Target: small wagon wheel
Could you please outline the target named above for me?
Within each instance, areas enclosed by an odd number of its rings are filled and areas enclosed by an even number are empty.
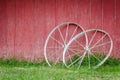
[[[63,56],[62,54],[64,49],[66,45],[69,41],[70,40],[77,34],[85,30],[81,27],[81,26],[76,23],[70,22],[65,22],[57,26],[51,31],[47,37],[46,42],[45,40],[44,51],[44,56],[46,61],[49,66],[52,66],[58,63],[62,62],[62,56]]]
[[[84,31],[86,32],[82,32],[77,35],[69,41],[65,48],[63,52],[63,62],[67,68],[72,67],[73,65],[75,66],[76,65],[79,69],[82,64],[85,65],[85,63],[87,63],[86,66],[88,66],[88,68],[97,68],[103,64],[107,59],[110,55],[112,51],[113,46],[113,42],[109,34],[106,32],[102,30],[98,29],[92,29],[88,30]],[[83,36],[84,38],[85,33],[87,34],[88,42],[88,43],[84,49],[84,51],[81,51],[81,49],[78,45],[78,49],[77,46],[75,50],[75,48],[72,49],[71,47],[71,49],[75,51],[73,52],[72,52],[69,50],[70,46],[76,45],[82,42],[76,43],[76,39],[78,41],[82,40]],[[69,52],[69,57],[68,55]]]

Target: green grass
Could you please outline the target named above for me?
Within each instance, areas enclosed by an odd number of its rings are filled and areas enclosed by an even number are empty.
[[[105,61],[105,63],[103,64],[103,66],[108,66],[109,65],[109,66],[116,66],[120,64],[120,60],[115,58],[109,58]],[[101,61],[107,56],[94,55],[96,56],[96,58],[92,56],[89,56],[90,57],[90,64],[91,66],[94,66],[100,63],[98,60],[98,59]],[[88,60],[89,60],[88,58],[88,56],[85,56],[82,62],[82,65],[84,65],[84,66],[88,66]],[[75,55],[72,60],[73,61],[77,60],[81,56]],[[78,66],[79,64],[78,63],[79,63],[79,60],[78,61],[76,61],[76,63],[73,64],[74,66]],[[71,64],[71,61],[68,61],[68,63],[67,64]],[[96,58],[98,58],[96,59]]]
[[[89,69],[85,67],[87,66],[83,66],[78,70],[77,70],[74,68],[68,69],[63,66],[59,65],[52,67],[48,67],[46,63],[44,61],[39,63],[31,62],[22,61],[18,61],[14,59],[10,59],[12,60],[0,60],[0,80],[120,80],[120,65],[119,60],[113,59],[114,60],[110,59],[110,61],[108,58],[108,62],[104,63],[107,64],[100,67],[101,68],[93,69]],[[109,64],[112,62],[116,62],[118,64]]]

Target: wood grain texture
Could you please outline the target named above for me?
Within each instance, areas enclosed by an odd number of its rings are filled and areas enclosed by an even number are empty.
[[[0,0],[0,58],[8,58],[15,57],[18,59],[22,59],[36,61],[43,58],[43,47],[47,36],[52,29],[57,25],[63,22],[74,22],[78,23],[86,29],[95,28],[103,29],[109,33],[110,33],[114,43],[114,47],[112,55],[113,56],[120,58],[120,9],[120,0],[28,0]]]

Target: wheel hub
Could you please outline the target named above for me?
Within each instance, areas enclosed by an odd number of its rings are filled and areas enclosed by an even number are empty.
[[[85,48],[85,50],[89,55],[91,53],[90,49],[87,45]]]

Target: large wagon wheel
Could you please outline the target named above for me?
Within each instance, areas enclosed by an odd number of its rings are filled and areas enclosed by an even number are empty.
[[[106,32],[102,30],[98,29],[89,29],[91,30],[87,30],[84,32],[82,32],[77,35],[69,41],[65,48],[63,52],[63,62],[65,65],[65,66],[69,68],[70,67],[77,65],[77,66],[79,69],[81,65],[85,65],[89,67],[87,68],[97,68],[103,64],[107,59],[110,55],[112,51],[113,46],[113,42],[109,34]],[[82,39],[82,36],[83,38],[86,32],[88,38],[88,43],[84,49],[84,51],[80,51],[81,49],[78,45],[78,48],[72,48],[70,49],[75,51],[73,52],[72,52],[69,50],[70,46],[76,45],[82,42],[76,43],[76,39],[78,41]],[[70,54],[68,57],[68,53]]]
[[[70,40],[77,34],[85,30],[81,27],[81,26],[76,23],[70,22],[65,22],[57,26],[51,31],[47,37],[46,42],[45,40],[44,51],[44,56],[46,61],[49,66],[55,65],[56,64],[62,62],[62,56],[63,56],[62,54],[64,49],[66,45],[69,41]]]

